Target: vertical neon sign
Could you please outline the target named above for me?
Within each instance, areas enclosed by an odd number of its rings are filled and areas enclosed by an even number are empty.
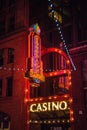
[[[33,45],[33,64],[34,62],[33,67],[34,72],[38,73],[39,75],[40,73],[40,64],[41,58],[40,49],[40,45],[41,41],[38,35],[36,35],[34,36]]]
[[[43,73],[43,65],[41,59],[41,42],[40,33],[40,29],[38,25],[39,24],[34,24],[29,30],[30,32],[28,38],[28,48],[29,54],[28,58],[30,58],[31,64],[31,66],[29,72],[29,78],[33,78],[34,82],[36,80],[40,82],[40,81],[44,81],[45,79]]]

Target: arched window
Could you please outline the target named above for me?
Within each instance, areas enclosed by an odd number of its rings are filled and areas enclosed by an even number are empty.
[[[0,112],[0,130],[10,130],[10,116],[7,114],[3,112]]]

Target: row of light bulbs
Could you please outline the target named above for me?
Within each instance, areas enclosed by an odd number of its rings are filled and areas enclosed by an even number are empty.
[[[33,101],[42,101],[46,98],[41,97],[39,98],[32,98],[30,99],[31,103]],[[54,95],[56,96],[50,96],[46,99],[50,100],[59,99],[60,96]],[[64,95],[61,97],[67,98],[70,96],[67,94],[65,95]],[[71,101],[72,97],[71,99],[70,97],[70,103]]]
[[[0,67],[0,70],[7,70],[11,71],[9,70],[18,71],[24,71],[26,69],[22,68],[14,68],[8,67],[10,68],[6,67]]]
[[[60,37],[63,43],[66,50],[67,54],[68,55],[72,65],[75,71],[76,69],[76,68],[73,62],[69,52],[67,48],[65,39],[64,39],[60,25],[59,21],[56,19],[58,17],[54,16],[55,9],[54,11],[54,5],[52,1],[53,0],[48,0],[51,11],[53,15],[53,19],[55,22],[55,23],[60,35]],[[54,20],[54,18],[55,18],[55,19]]]
[[[42,120],[44,121],[40,120],[29,120],[27,123],[27,124],[32,123],[37,123],[42,124],[40,123],[48,124],[52,123],[50,124],[54,123],[52,124],[59,123],[69,123],[71,121],[69,119],[65,120],[66,119],[60,120],[61,119],[57,120]]]
[[[0,70],[7,70],[20,71],[25,71],[25,69],[23,68],[12,68],[8,67],[10,68],[6,67],[0,67]],[[58,70],[57,68],[57,70],[45,69],[44,72],[51,72],[60,71],[62,70]],[[67,70],[62,69],[65,71]]]
[[[46,99],[42,97],[39,98],[35,98],[27,99],[26,97],[25,102],[35,102],[47,100]],[[54,97],[50,96],[47,98],[49,100],[54,100],[59,99],[59,96],[52,96]],[[66,98],[66,99],[70,96],[67,94],[65,95],[61,96],[65,98]],[[73,101],[73,99],[71,98],[69,98],[69,102],[72,103]],[[29,91],[26,89],[25,92],[26,93]]]

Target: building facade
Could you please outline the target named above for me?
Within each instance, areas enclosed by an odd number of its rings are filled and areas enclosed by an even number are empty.
[[[28,21],[26,16],[29,11],[28,12],[27,7],[26,5],[26,10],[25,7],[25,2],[27,2],[27,1],[18,1],[12,0],[8,1],[0,0],[0,43],[0,129],[3,130],[1,129],[7,130],[5,129],[12,130],[18,129],[20,130],[25,129],[26,124],[24,120],[25,120],[24,100],[24,91],[25,85],[24,72],[26,67],[27,47],[27,31],[28,33],[27,26],[28,26],[27,23]],[[27,3],[26,4],[27,6],[28,5]]]
[[[76,130],[77,129],[79,128],[77,127],[81,127],[78,129],[86,129],[86,125],[87,119],[86,117],[87,109],[86,110],[87,104],[86,106],[87,102],[87,81],[86,77],[87,73],[87,61],[86,63],[87,59],[87,45],[84,45],[71,49],[72,56],[77,67],[76,71],[73,71],[72,74],[72,86],[75,87],[72,91],[74,92],[72,92],[73,94],[73,102],[75,122],[74,121],[75,125],[74,124]]]
[[[69,0],[57,1],[46,0],[42,1],[38,0],[33,1],[31,0],[0,0],[0,130],[31,130],[35,129],[42,130],[82,130],[82,129],[86,130],[87,128],[86,124],[87,120],[87,75],[87,31],[86,12],[86,0],[83,4],[83,1],[73,1]],[[36,22],[39,25],[41,30],[40,35],[41,44],[39,56],[37,61],[39,65],[40,57],[43,63],[42,67],[45,79],[45,82],[40,82],[36,80],[38,78],[32,81],[30,74],[31,66],[31,62],[30,49],[29,42],[29,38],[32,27]],[[55,23],[55,19],[57,19],[66,41],[67,48],[64,44],[61,38],[62,38],[57,28]],[[34,37],[32,35],[33,43],[38,43],[36,32]],[[52,10],[54,10],[55,17],[53,17]],[[32,83],[34,83],[38,87],[33,86],[32,88]],[[70,56],[67,52],[69,48]],[[66,86],[70,85],[69,88]],[[30,46],[32,43],[30,41]],[[72,85],[70,84],[72,80]],[[73,66],[72,61],[74,64]]]

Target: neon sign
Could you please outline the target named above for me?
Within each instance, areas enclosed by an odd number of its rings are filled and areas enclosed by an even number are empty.
[[[43,74],[43,64],[41,58],[41,42],[40,33],[40,29],[38,25],[39,24],[33,24],[35,25],[31,26],[29,30],[30,32],[28,36],[28,57],[30,60],[30,65],[29,74],[29,78],[35,79],[33,81],[33,82],[40,83],[40,81],[45,81],[45,78]],[[38,86],[34,84],[33,86]]]
[[[33,34],[32,45],[32,52],[31,65],[30,73],[30,77],[40,79],[38,80],[44,81],[43,70],[42,69],[43,65],[42,67],[41,54],[41,40],[39,35],[35,34],[34,36]]]
[[[29,110],[31,112],[39,112],[52,111],[66,110],[68,109],[68,102],[64,101],[57,101],[55,102],[46,102],[42,103],[32,104],[30,105]]]

